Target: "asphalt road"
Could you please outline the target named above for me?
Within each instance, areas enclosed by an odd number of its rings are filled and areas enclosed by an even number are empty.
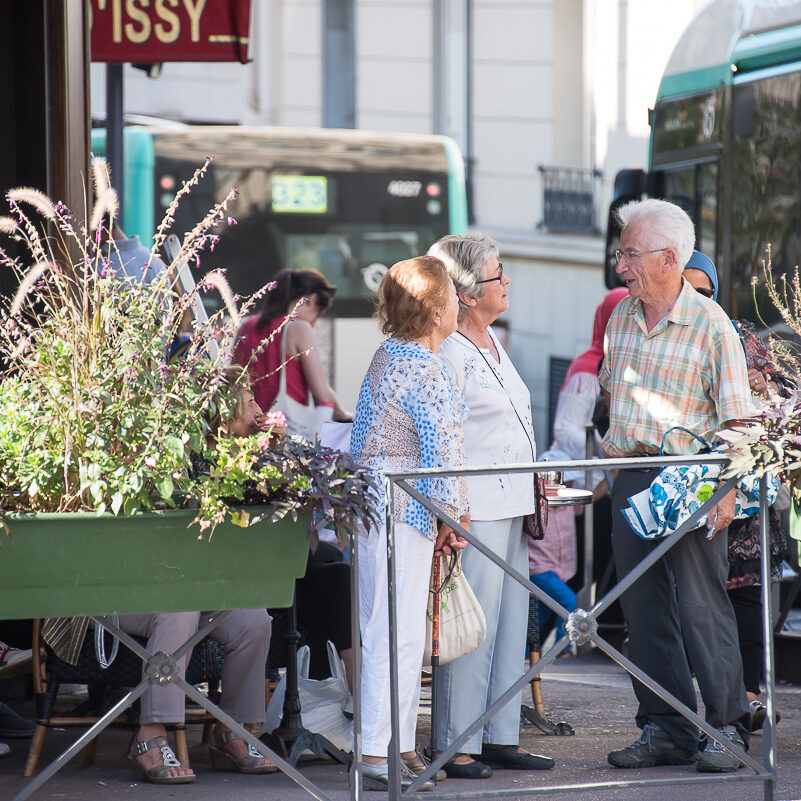
[[[507,798],[577,799],[581,801],[646,801],[759,801],[765,797],[761,782],[743,780],[754,773],[743,768],[736,774],[737,781],[688,784],[686,780],[701,776],[690,767],[664,767],[627,771],[612,769],[605,760],[608,751],[631,743],[639,734],[633,723],[634,699],[627,674],[600,655],[561,659],[545,671],[543,685],[547,716],[554,721],[564,720],[575,728],[574,737],[541,736],[534,727],[521,727],[521,743],[531,751],[553,756],[557,764],[553,771],[524,774],[512,771],[497,771],[491,779],[475,781],[448,780],[422,798],[451,797],[458,793],[472,793],[471,798],[490,798],[493,790],[519,790]],[[234,799],[238,801],[298,801],[311,797],[284,775],[248,776],[211,771],[208,755],[200,740],[200,726],[188,727],[190,758],[199,778],[192,786],[160,787],[134,780],[124,757],[130,734],[117,728],[101,735],[95,765],[84,767],[79,755],[35,794],[33,799],[101,799],[111,801],[134,799]],[[778,777],[774,797],[777,801],[801,801],[801,686],[783,684],[777,688],[777,704],[784,715],[778,730]],[[349,799],[345,767],[331,763],[318,762],[303,765],[302,772],[333,801]],[[0,799],[10,799],[28,781],[21,777],[28,741],[11,739],[12,754],[0,759]],[[55,757],[76,737],[76,730],[50,732],[46,738],[42,766]],[[561,790],[553,786],[649,780],[677,779],[681,784]],[[419,733],[421,742],[426,742],[429,722],[429,707],[426,693],[421,704]],[[752,738],[751,753],[762,760],[762,736]],[[33,716],[32,702],[14,705],[19,712]],[[537,795],[526,795],[523,788],[537,788]],[[367,799],[384,797],[383,793],[367,793]],[[526,691],[523,702],[531,703]]]

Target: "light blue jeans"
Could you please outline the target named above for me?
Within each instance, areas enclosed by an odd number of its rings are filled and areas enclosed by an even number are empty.
[[[528,594],[525,588],[494,564],[476,549],[468,545],[463,552],[463,570],[484,612],[487,623],[487,637],[479,648],[437,669],[436,698],[436,749],[444,750],[502,696],[523,674],[523,659],[527,632]],[[524,576],[528,575],[527,541],[522,532],[522,516],[495,521],[470,521],[470,531],[499,556],[507,561]],[[490,720],[459,748],[459,752],[481,754],[482,744],[518,745],[522,689]]]

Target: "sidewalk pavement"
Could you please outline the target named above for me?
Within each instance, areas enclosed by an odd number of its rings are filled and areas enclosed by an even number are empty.
[[[480,793],[503,789],[520,789],[511,799],[525,798],[522,788],[702,776],[691,767],[662,767],[629,771],[615,770],[606,763],[607,752],[633,742],[639,734],[633,723],[635,704],[628,675],[598,652],[583,657],[559,659],[543,673],[543,691],[547,716],[554,721],[566,721],[575,728],[575,737],[542,736],[534,727],[521,727],[521,744],[530,751],[554,756],[557,766],[551,771],[526,774],[512,771],[498,771],[488,780],[448,780],[437,787],[436,796],[461,792]],[[200,742],[200,726],[187,728],[192,764],[199,777],[193,785],[161,787],[134,780],[124,757],[131,733],[116,728],[101,735],[95,765],[84,767],[80,755],[39,790],[32,799],[127,801],[131,799],[153,800],[180,798],[193,801],[257,801],[300,801],[312,797],[282,774],[255,776],[212,772],[206,748]],[[579,801],[755,801],[764,798],[762,783],[754,781],[703,784],[541,792],[529,798],[575,798]],[[777,688],[777,704],[784,716],[778,727],[778,778],[774,798],[778,801],[801,801],[801,686],[782,684]],[[301,771],[334,801],[349,799],[346,768],[328,761],[304,764]],[[27,781],[22,775],[28,740],[10,740],[11,755],[0,758],[0,801],[11,798]],[[78,729],[48,732],[40,767],[44,767],[75,739]],[[428,738],[430,705],[426,691],[421,703],[418,733],[422,744]],[[762,759],[762,737],[758,734],[752,738],[751,753]],[[32,702],[13,704],[20,714],[34,716]],[[365,796],[380,801],[386,794],[374,792]],[[742,768],[736,776],[743,778],[753,773]],[[531,705],[530,692],[525,690],[523,702]]]

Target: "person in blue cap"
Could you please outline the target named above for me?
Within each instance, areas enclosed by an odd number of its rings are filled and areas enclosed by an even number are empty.
[[[710,258],[695,249],[683,271],[684,277],[698,293],[717,301],[718,295],[718,280],[716,267]]]

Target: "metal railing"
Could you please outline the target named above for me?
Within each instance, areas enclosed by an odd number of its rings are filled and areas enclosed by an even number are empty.
[[[538,227],[550,230],[548,231],[595,235],[600,234],[597,217],[598,201],[598,183],[602,173],[597,170],[556,167],[547,167],[539,164],[538,170],[542,176],[543,186],[543,218]]]
[[[244,740],[263,756],[272,760],[278,768],[317,801],[334,801],[329,795],[299,771],[289,758],[285,759],[226,713],[221,708],[179,675],[177,660],[189,653],[229,614],[231,610],[216,612],[210,620],[172,654],[153,653],[107,618],[100,616],[90,616],[91,621],[101,625],[114,637],[134,652],[143,661],[145,676],[139,684],[129,691],[71,745],[19,791],[10,801],[24,801],[67,764],[85,746],[131,706],[152,685],[165,686],[173,683],[202,708]],[[361,692],[356,692],[353,698],[354,744],[354,759],[350,790],[351,801],[362,799],[361,774]],[[351,534],[351,636],[354,643],[360,642],[359,609],[358,559],[357,537]],[[352,676],[354,687],[361,687],[361,663],[358,658],[353,660]]]
[[[388,576],[391,737],[389,748],[389,801],[415,796],[419,787],[456,753],[461,745],[550,663],[571,642],[577,645],[593,644],[754,771],[750,775],[726,774],[687,778],[639,779],[542,787],[526,787],[458,793],[426,792],[426,799],[493,798],[598,789],[738,781],[763,781],[765,801],[774,801],[776,751],[774,694],[775,684],[771,617],[769,560],[762,559],[762,594],[767,712],[764,730],[763,766],[728,740],[720,741],[720,732],[713,728],[598,635],[596,618],[672,547],[727,493],[736,480],[727,481],[673,534],[666,539],[590,609],[567,610],[425,498],[408,482],[430,476],[483,475],[574,469],[584,470],[726,463],[726,458],[711,456],[634,459],[602,459],[567,462],[541,462],[516,465],[390,473],[385,474]],[[560,616],[568,619],[570,634],[561,638],[514,683],[488,711],[475,721],[420,775],[404,794],[401,790],[399,742],[397,615],[395,593],[394,498],[396,488],[409,494],[464,537],[474,547]],[[146,678],[121,699],[60,756],[16,794],[12,801],[25,800],[66,764],[75,754],[141,696],[151,683],[162,685],[172,683],[275,764],[317,801],[330,801],[330,796],[184,680],[177,675],[176,661],[205,637],[228,612],[220,612],[173,654],[153,654],[107,619],[99,617],[92,618],[142,658],[146,666]],[[357,801],[362,798],[361,698],[358,690],[354,695],[354,735],[353,762],[350,774],[350,799]],[[351,641],[359,643],[359,568],[358,537],[351,535]],[[762,554],[770,553],[764,478],[760,487],[760,531]],[[353,660],[353,687],[360,688],[360,659]],[[583,591],[580,601],[588,597]]]
[[[388,581],[391,736],[389,747],[389,800],[394,801],[416,795],[421,786],[455,755],[466,741],[499,711],[571,642],[578,646],[592,643],[659,697],[753,771],[749,774],[728,773],[711,776],[627,780],[567,785],[539,786],[457,793],[427,792],[425,799],[497,798],[596,789],[688,784],[692,783],[760,781],[763,785],[765,801],[773,801],[776,776],[775,685],[770,593],[770,559],[762,559],[761,569],[767,715],[764,731],[763,765],[725,737],[618,651],[598,634],[597,618],[653,565],[681,540],[735,486],[737,479],[727,479],[674,533],[667,537],[645,558],[589,609],[567,610],[422,495],[410,482],[432,476],[463,476],[518,473],[534,473],[556,470],[599,470],[648,468],[671,465],[726,464],[728,460],[723,456],[700,455],[684,457],[659,457],[540,462],[502,466],[473,467],[456,470],[434,469],[385,473]],[[566,634],[535,662],[492,706],[453,741],[403,793],[401,787],[399,744],[399,725],[397,619],[395,581],[396,569],[394,499],[396,489],[407,493],[462,536],[475,548],[560,616],[567,619]],[[760,483],[760,535],[762,554],[770,554],[766,481],[763,476]]]

